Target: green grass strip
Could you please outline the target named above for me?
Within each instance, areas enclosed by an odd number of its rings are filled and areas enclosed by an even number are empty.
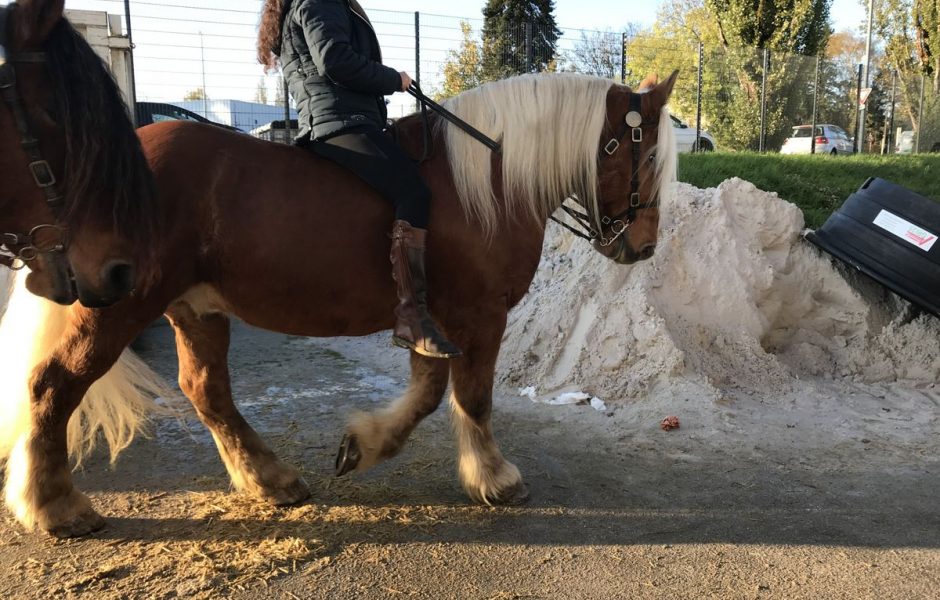
[[[851,156],[791,155],[719,152],[715,153],[681,154],[679,162],[679,180],[701,188],[714,187],[730,177],[737,177],[752,182],[760,189],[777,193],[782,198],[802,208],[808,228],[817,228],[854,192],[870,177],[880,177],[940,202],[940,155],[932,154],[893,156],[861,155]]]

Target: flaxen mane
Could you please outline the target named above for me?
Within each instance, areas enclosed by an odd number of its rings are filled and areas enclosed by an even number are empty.
[[[557,209],[564,199],[575,196],[589,210],[597,214],[598,159],[599,143],[606,121],[606,95],[614,84],[609,80],[575,74],[540,74],[521,76],[484,85],[447,101],[446,106],[485,134],[502,143],[502,181],[508,214],[522,213],[542,222]],[[493,188],[492,157],[490,150],[469,136],[442,121],[438,126],[442,128],[455,183],[466,213],[481,223],[486,233],[492,233],[498,225],[498,205]],[[656,166],[655,194],[667,182],[675,179],[676,158],[674,136],[668,114],[664,107],[660,119],[658,148]]]

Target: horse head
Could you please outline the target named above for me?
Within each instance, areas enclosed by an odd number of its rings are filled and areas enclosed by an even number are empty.
[[[150,172],[116,84],[97,55],[63,17],[64,0],[23,0],[0,9],[0,174],[4,183],[0,191],[0,264],[13,268],[30,268],[26,286],[36,294],[63,305],[79,300],[90,308],[108,306],[124,298],[153,275],[147,267],[154,227],[153,194]]]
[[[596,205],[587,207],[589,225],[596,235],[592,245],[598,252],[618,263],[629,264],[652,257],[658,240],[659,202],[665,187],[675,179],[677,151],[672,126],[666,106],[678,75],[677,71],[660,84],[655,76],[647,77],[635,92],[623,86],[613,86],[607,96],[607,120],[600,144]]]

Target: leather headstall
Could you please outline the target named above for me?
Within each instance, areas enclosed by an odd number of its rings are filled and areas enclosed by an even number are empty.
[[[59,192],[55,175],[50,165],[42,156],[39,139],[32,134],[27,114],[17,88],[16,65],[24,63],[42,64],[47,61],[45,52],[23,52],[14,54],[8,51],[8,27],[10,16],[16,8],[16,2],[0,9],[0,97],[12,114],[15,126],[20,136],[20,143],[29,160],[27,167],[35,184],[43,193],[46,203],[56,212],[63,204],[63,195]],[[68,243],[66,227],[50,224],[42,224],[34,227],[27,233],[0,233],[0,263],[14,270],[21,269],[41,253],[66,251]],[[49,232],[53,232],[56,237],[49,239],[39,239],[49,237]]]

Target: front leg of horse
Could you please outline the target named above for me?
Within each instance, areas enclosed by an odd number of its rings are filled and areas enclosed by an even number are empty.
[[[15,428],[17,432],[6,466],[5,501],[19,521],[28,528],[37,527],[58,537],[71,537],[83,535],[102,527],[105,521],[94,511],[88,498],[74,488],[68,458],[67,431],[69,420],[93,382],[106,373],[117,360],[126,344],[137,331],[122,327],[104,336],[102,325],[88,309],[73,308],[49,315],[47,320],[66,319],[67,323],[50,356],[34,368],[24,393],[29,393],[28,405],[23,411]],[[34,352],[44,352],[42,340],[50,335],[44,331],[37,340]]]
[[[94,509],[86,496],[74,488],[68,462],[64,427],[47,428],[36,423],[32,432],[21,437],[8,458],[5,489],[6,503],[19,522],[29,529],[38,528],[57,537],[75,537],[84,535],[102,528],[106,522]]]
[[[167,313],[175,329],[180,368],[179,379],[180,386],[194,406],[200,419],[210,430],[235,488],[239,490],[277,505],[288,505],[300,502],[309,497],[309,490],[296,469],[280,461],[238,411],[233,402],[227,360],[230,337],[229,319],[223,314],[197,315],[186,303],[176,303]]]
[[[503,457],[491,428],[492,395],[495,367],[505,325],[506,311],[496,309],[486,318],[479,317],[471,322],[476,326],[466,328],[470,339],[459,339],[458,343],[465,351],[465,355],[453,361],[451,369],[453,390],[451,398],[452,420],[458,443],[458,467],[460,480],[467,494],[475,501],[487,504],[516,505],[527,501],[528,492],[518,468]]]
[[[385,408],[371,413],[357,413],[351,419],[341,445],[336,461],[336,473],[340,476],[354,470],[364,471],[378,463],[394,456],[401,450],[410,434],[419,423],[439,406],[447,386],[449,365],[447,360],[424,357],[412,351],[411,356],[411,378],[409,386],[404,395]]]

